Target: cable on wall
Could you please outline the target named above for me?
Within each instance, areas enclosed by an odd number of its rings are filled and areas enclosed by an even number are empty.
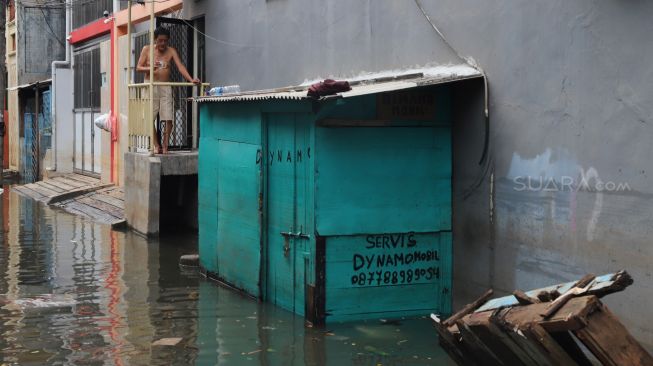
[[[488,163],[489,152],[490,148],[490,141],[489,137],[490,129],[489,102],[489,88],[487,75],[483,69],[473,60],[463,57],[453,46],[447,39],[430,17],[421,4],[419,0],[414,0],[415,4],[434,30],[453,53],[467,64],[476,69],[482,74],[484,83],[484,106],[485,128],[485,135],[483,152],[478,164],[481,165]],[[478,188],[489,170],[486,167],[483,171],[483,173],[478,182],[473,183],[465,197],[469,196],[471,192]]]

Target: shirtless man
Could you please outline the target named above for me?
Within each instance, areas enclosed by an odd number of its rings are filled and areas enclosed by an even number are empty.
[[[159,26],[154,32],[155,49],[154,50],[154,82],[170,82],[171,61],[173,61],[182,76],[188,81],[197,84],[201,83],[199,79],[191,77],[186,68],[182,63],[177,51],[172,47],[168,47],[168,42],[170,38],[170,33],[168,29]],[[160,120],[164,122],[165,127],[163,141],[163,150],[156,137],[154,142],[156,153],[168,153],[169,138],[172,130],[173,112],[173,98],[171,86],[154,86],[154,107],[153,116],[159,114]],[[150,54],[149,44],[142,49],[136,70],[145,73],[145,80],[149,82],[150,62],[149,58]],[[156,126],[154,131],[156,136]]]

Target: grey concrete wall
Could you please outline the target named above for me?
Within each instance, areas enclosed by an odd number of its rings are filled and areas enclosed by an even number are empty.
[[[346,76],[357,74],[363,71],[373,71],[425,64],[431,62],[457,62],[454,54],[447,49],[412,2],[391,0],[374,1],[262,0],[227,0],[223,1],[185,1],[184,10],[187,19],[204,13],[206,22],[206,33],[216,39],[207,39],[207,54],[206,58],[207,80],[214,85],[225,85],[238,84],[245,90],[267,88],[298,84],[308,79],[333,75]]]
[[[125,165],[125,218],[129,227],[142,234],[149,235],[155,235],[159,233],[159,212],[160,204],[159,199],[161,168],[161,162],[159,158],[155,157],[151,157],[145,154],[126,153],[124,157]]]
[[[56,70],[55,81],[56,92],[53,96],[53,103],[56,104],[56,163],[57,173],[73,173],[73,152],[74,140],[73,127],[74,123],[73,108],[73,74],[72,69],[66,68],[61,68]]]
[[[490,148],[487,161],[479,164],[483,143],[480,86],[467,83],[456,87],[456,127],[454,131],[454,166],[455,294],[458,306],[491,287],[501,292],[535,287],[574,279],[588,272],[603,273],[625,268],[635,277],[635,284],[623,293],[605,299],[642,342],[653,345],[653,319],[648,315],[653,307],[653,245],[649,236],[653,222],[653,190],[648,175],[653,173],[653,36],[653,2],[643,0],[621,1],[542,1],[422,0],[426,11],[461,55],[473,57],[489,76],[491,121]],[[223,0],[185,3],[185,17],[206,14],[207,45],[208,80],[215,85],[240,84],[244,90],[290,85],[319,77],[339,76],[432,63],[458,62],[416,7],[415,1],[381,0],[351,1],[339,0]]]
[[[56,60],[65,60],[65,44],[66,40],[65,29],[65,10],[63,6],[57,7],[50,6],[46,7],[26,1],[25,6],[21,5],[17,7],[17,55],[18,85],[26,84],[51,78],[51,63]]]
[[[162,216],[170,216],[171,212],[161,212],[162,208],[168,210],[176,205],[184,207],[197,206],[197,201],[188,197],[196,194],[196,179],[192,185],[167,187],[176,195],[162,196],[162,182],[164,176],[196,176],[198,172],[198,158],[197,153],[173,153],[165,155],[150,156],[146,154],[128,152],[124,154],[125,194],[125,216],[128,226],[142,234],[155,236],[160,233],[160,224]],[[188,223],[196,222],[197,218],[185,217],[179,222]],[[173,200],[174,203],[162,205],[162,200]]]

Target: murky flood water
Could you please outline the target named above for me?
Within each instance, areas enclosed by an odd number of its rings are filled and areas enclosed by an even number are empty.
[[[0,365],[217,365],[448,365],[452,364],[437,344],[437,338],[428,319],[331,324],[324,328],[306,328],[302,318],[267,304],[262,304],[207,280],[194,271],[181,269],[178,265],[180,255],[197,252],[197,237],[188,233],[157,239],[147,239],[132,233],[113,232],[109,228],[45,206],[11,192],[10,187],[5,186],[0,213]],[[176,345],[157,345],[162,340]]]

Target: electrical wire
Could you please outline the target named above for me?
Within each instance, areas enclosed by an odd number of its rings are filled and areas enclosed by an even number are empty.
[[[48,20],[48,17],[47,17],[43,8],[39,8],[39,9],[43,16],[46,24],[49,29],[49,30],[52,35],[62,47],[65,47],[65,43],[60,39],[54,31],[51,25]]]
[[[45,8],[56,6],[76,7],[97,2],[99,0],[40,0],[31,0],[37,2],[36,6],[31,2],[31,7],[37,7],[41,6]],[[196,28],[195,26],[185,20],[186,19],[179,18],[179,14],[176,14],[175,17],[200,34],[205,37],[205,38],[221,44],[246,48],[261,48],[261,45],[239,43],[222,40],[205,33]],[[150,3],[164,3],[170,0],[132,0],[133,5],[139,4],[144,5]],[[15,0],[19,3],[25,4],[30,0]],[[121,2],[126,2],[129,0],[118,0]]]
[[[435,31],[449,48],[458,58],[462,60],[466,63],[468,63],[467,59],[462,56],[449,42],[433,21],[431,19],[424,9],[419,0],[414,0],[417,6],[423,15]],[[469,65],[472,66],[474,65]]]
[[[489,102],[489,88],[487,75],[483,69],[460,54],[447,39],[430,17],[421,4],[419,0],[413,0],[423,15],[435,31],[447,46],[457,57],[465,62],[465,63],[479,71],[483,75],[484,89],[484,125],[485,131],[483,152],[478,164],[482,166],[485,165],[481,175],[478,180],[469,187],[463,194],[465,198],[469,197],[481,184],[487,175],[491,164],[490,153],[490,125]]]
[[[244,44],[226,41],[218,39],[207,34],[201,31],[194,26],[190,23],[183,19],[179,19],[183,22],[188,26],[193,29],[198,33],[202,35],[206,38],[222,44],[234,46],[238,47],[253,48],[260,48],[263,46],[258,45],[254,45]]]
[[[68,0],[70,1],[62,0],[45,0],[40,2],[37,0],[16,0],[16,3],[25,6],[33,7],[40,6],[46,7],[59,6],[63,6],[70,7],[97,3],[99,0]],[[143,5],[153,3],[165,3],[171,0],[133,0],[134,5],[138,4]],[[118,0],[123,3],[129,0]]]

